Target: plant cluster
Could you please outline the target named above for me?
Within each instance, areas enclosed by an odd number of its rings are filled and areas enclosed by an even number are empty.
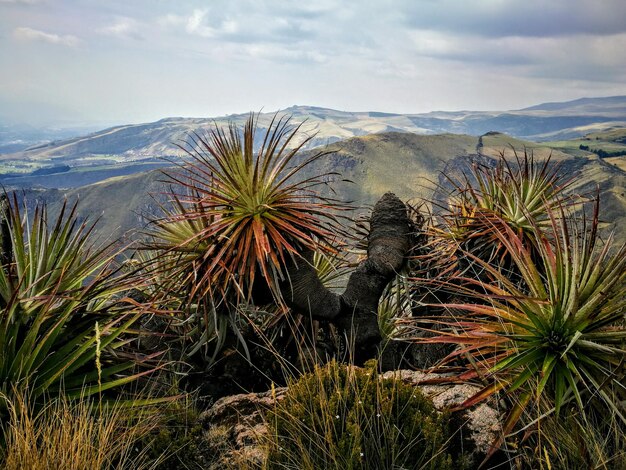
[[[428,468],[433,469],[453,468],[452,459],[446,448],[450,436],[446,416],[437,412],[431,403],[415,387],[405,384],[400,379],[384,379],[377,373],[377,364],[373,361],[363,369],[339,364],[333,361],[290,383],[285,397],[279,400],[268,416],[270,432],[267,468],[330,469]]]
[[[94,227],[77,221],[76,207],[64,206],[56,220],[49,221],[45,208],[37,207],[30,223],[27,214],[22,212],[15,196],[11,201],[5,197],[1,216],[2,246],[0,273],[0,417],[7,412],[7,399],[16,391],[22,394],[28,387],[30,399],[37,400],[48,394],[57,394],[63,389],[69,396],[100,394],[107,390],[127,384],[146,372],[133,371],[142,358],[125,353],[131,339],[125,336],[142,313],[136,304],[121,295],[130,285],[130,277],[118,276],[113,264],[115,254],[106,247],[93,247],[90,236]]]
[[[62,394],[49,399],[43,408],[35,409],[33,399],[25,392],[18,392],[7,402],[8,414],[0,429],[4,436],[4,447],[0,449],[0,465],[7,470],[47,470],[53,468],[65,470],[104,469],[120,469],[137,470],[153,468],[162,456],[151,459],[147,458],[146,449],[138,451],[136,447],[141,439],[146,438],[156,427],[161,418],[151,409],[135,409],[130,413],[126,407],[121,406],[103,407],[99,401],[84,397],[72,401]]]
[[[464,379],[479,378],[487,385],[462,406],[470,406],[502,390],[511,399],[512,405],[504,426],[504,434],[511,432],[527,408],[541,399],[550,402],[547,413],[558,415],[563,408],[575,404],[583,415],[590,412],[611,413],[625,424],[626,330],[623,323],[626,306],[626,246],[614,247],[610,236],[603,244],[598,235],[598,202],[592,219],[567,209],[556,169],[550,169],[547,162],[539,165],[526,155],[514,169],[502,158],[495,170],[474,170],[474,182],[468,177],[460,191],[462,204],[454,201],[448,223],[434,231],[441,247],[448,241],[453,247],[443,251],[472,266],[472,270],[452,269],[436,279],[415,279],[419,287],[431,286],[448,295],[447,300],[435,305],[447,316],[432,319],[441,328],[431,336],[417,339],[425,343],[450,343],[458,346],[443,363],[465,363],[467,371],[460,376]]]
[[[209,362],[215,359],[228,337],[236,337],[242,344],[241,321],[250,304],[276,304],[283,307],[280,283],[287,283],[286,267],[307,250],[319,253],[314,261],[320,265],[337,254],[330,243],[342,232],[338,210],[348,209],[337,201],[321,196],[316,190],[331,174],[304,177],[307,168],[325,154],[319,152],[303,158],[299,153],[311,138],[295,143],[300,126],[291,126],[288,119],[275,117],[261,142],[255,139],[258,134],[256,119],[252,114],[241,133],[234,125],[226,129],[215,128],[205,135],[194,133],[181,147],[189,157],[179,168],[178,172],[168,174],[168,180],[179,189],[171,193],[172,207],[163,207],[164,216],[153,222],[148,234],[147,248],[154,254],[153,261],[147,268],[163,297],[162,301],[180,311],[188,328],[184,334],[194,339],[190,352],[210,347]]]
[[[0,417],[4,418],[2,462],[9,468],[41,468],[45,459],[62,469],[72,454],[85,469],[136,464],[129,446],[147,433],[144,458],[172,450],[180,455],[196,444],[201,430],[169,413],[164,426],[137,426],[125,420],[120,402],[107,409],[105,395],[155,371],[140,368],[162,352],[140,353],[136,347],[153,333],[161,345],[179,349],[178,359],[197,359],[204,373],[220,361],[248,353],[244,330],[253,329],[259,338],[270,338],[265,350],[278,354],[273,341],[289,328],[290,343],[304,350],[319,334],[334,334],[311,319],[311,338],[304,333],[304,317],[288,315],[282,292],[291,285],[289,273],[299,263],[308,262],[322,285],[332,290],[344,283],[349,262],[336,248],[346,235],[340,213],[348,207],[317,193],[330,175],[308,175],[309,168],[323,153],[300,154],[309,139],[300,142],[288,118],[275,118],[259,142],[256,118],[252,115],[241,132],[233,126],[193,135],[181,147],[189,157],[167,180],[173,186],[161,218],[151,222],[144,248],[122,270],[111,247],[92,244],[93,226],[78,221],[76,206],[65,206],[53,221],[40,206],[30,218],[15,198],[3,198],[0,214]],[[387,287],[378,304],[379,333],[386,340],[406,336],[411,329],[427,331],[415,341],[456,346],[440,363],[463,371],[452,379],[481,381],[483,389],[460,406],[464,408],[500,393],[510,404],[502,438],[493,445],[494,453],[521,422],[526,433],[519,443],[520,454],[550,468],[624,461],[621,449],[626,421],[626,248],[599,236],[599,201],[589,218],[574,205],[579,201],[565,194],[570,184],[550,161],[537,162],[527,152],[509,161],[503,156],[494,165],[478,164],[452,184],[445,213],[434,216],[416,244],[427,243]],[[267,468],[459,468],[450,455],[448,419],[412,386],[381,377],[374,362],[361,369],[332,362],[290,381],[288,393],[270,412]],[[601,415],[612,417],[608,427],[598,423]],[[410,318],[419,309],[435,316]],[[273,361],[293,372],[284,357]],[[178,464],[171,459],[162,459],[163,467]],[[113,432],[121,432],[125,439],[113,440]],[[98,410],[89,397],[99,395]]]

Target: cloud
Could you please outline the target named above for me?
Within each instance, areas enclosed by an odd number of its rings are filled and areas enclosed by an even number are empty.
[[[231,36],[238,32],[238,24],[234,19],[221,17],[211,14],[208,9],[194,9],[191,14],[187,16],[172,14],[164,15],[158,19],[158,23],[164,26],[184,27],[186,33],[206,38],[222,38],[226,36]]]
[[[267,3],[253,3],[243,6],[239,4],[235,5],[231,2],[220,5],[213,4],[210,8],[194,9],[187,15],[169,14],[160,17],[157,22],[162,26],[176,28],[190,35],[209,39],[250,44],[260,42],[283,42],[287,41],[300,42],[316,37],[318,33],[315,26],[320,27],[321,18],[327,10],[323,8],[312,9],[294,8],[289,11],[283,11],[278,8],[271,8]]]
[[[39,41],[71,47],[76,47],[81,43],[80,39],[72,35],[60,35],[46,32],[26,27],[19,27],[14,29],[14,37],[20,40],[35,41]]]
[[[144,39],[143,35],[139,32],[140,26],[136,20],[128,17],[121,17],[116,22],[111,25],[98,29],[99,33],[123,39],[129,39],[142,40]]]
[[[321,64],[326,62],[329,58],[324,54],[314,50],[305,50],[294,48],[283,47],[279,45],[271,44],[254,44],[244,46],[243,50],[243,54],[253,58],[284,63],[286,62],[299,63],[314,63]]]
[[[404,23],[415,29],[424,29],[459,34],[468,34],[495,37],[520,36],[525,37],[548,37],[567,36],[583,34],[603,36],[626,32],[626,3],[622,0],[544,0],[496,0],[477,2],[461,2],[453,0],[436,0],[416,2],[409,0],[403,0],[402,4],[398,5],[398,10],[404,17]]]
[[[602,80],[609,82],[619,82],[626,79],[624,57],[623,52],[626,48],[626,33],[604,36],[586,35],[547,37],[526,37],[514,36],[495,39],[477,36],[444,34],[440,32],[418,30],[410,33],[413,52],[418,56],[444,61],[452,61],[478,67],[490,66],[509,67],[528,76],[548,78]]]

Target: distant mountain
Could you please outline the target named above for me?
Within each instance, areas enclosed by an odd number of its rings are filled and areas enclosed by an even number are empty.
[[[615,229],[619,240],[626,241],[626,172],[620,168],[626,158],[602,159],[590,152],[579,150],[577,141],[560,143],[560,148],[551,148],[541,144],[516,139],[503,134],[493,133],[480,137],[461,135],[418,135],[410,133],[386,132],[347,139],[322,148],[330,153],[315,163],[315,167],[309,167],[303,177],[332,170],[342,175],[331,185],[337,198],[354,201],[361,206],[372,204],[385,192],[392,191],[404,200],[413,199],[418,203],[423,199],[431,200],[439,184],[446,184],[443,175],[454,176],[469,165],[473,159],[493,159],[502,151],[511,158],[513,149],[522,153],[525,148],[531,150],[537,159],[544,159],[551,155],[552,160],[560,165],[564,175],[570,175],[574,180],[572,191],[577,194],[593,194],[597,186],[601,189],[602,215],[605,230]],[[26,194],[28,201],[43,200],[48,201],[50,214],[55,215],[65,197],[71,201],[80,200],[79,213],[94,219],[100,217],[99,232],[103,238],[115,239],[144,225],[147,219],[159,215],[159,210],[154,198],[165,202],[167,189],[162,172],[152,171],[108,179],[99,183],[64,191],[55,189],[44,191],[31,191]],[[604,142],[601,138],[618,140],[626,137],[626,132],[612,133],[608,137],[597,134],[592,142]]]
[[[538,141],[560,140],[576,138],[591,132],[597,132],[626,125],[626,96],[588,98],[562,103],[547,103],[520,110],[501,112],[434,112],[423,114],[400,114],[373,112],[348,112],[310,106],[293,106],[279,113],[292,116],[293,123],[302,123],[302,137],[314,136],[306,147],[310,148],[364,135],[391,132],[403,132],[428,135],[445,133],[479,135],[492,131],[502,132],[520,138]],[[184,153],[175,145],[185,141],[191,132],[201,132],[215,124],[221,126],[231,122],[242,126],[249,114],[238,114],[214,118],[167,118],[152,123],[118,126],[78,137],[52,141],[0,156],[0,183],[10,186],[28,187],[39,184],[49,187],[74,187],[90,181],[97,181],[113,175],[129,174],[151,167],[165,166],[168,159],[177,159]],[[41,178],[31,173],[42,168],[66,167],[72,168],[60,178]],[[258,120],[260,133],[268,127],[275,113],[262,113]]]
[[[27,148],[46,143],[67,139],[99,130],[94,126],[82,126],[60,127],[46,126],[48,127],[36,127],[28,125],[8,123],[0,119],[0,154],[5,154],[19,152]]]
[[[522,109],[521,111],[545,111],[552,112],[557,111],[564,114],[613,116],[614,117],[623,117],[626,112],[626,100],[624,96],[614,96],[610,97],[588,98],[582,98],[565,102],[553,102],[545,103]]]

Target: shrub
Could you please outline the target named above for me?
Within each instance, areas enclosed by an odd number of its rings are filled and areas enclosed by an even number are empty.
[[[269,415],[270,434],[267,468],[332,469],[428,468],[433,469],[452,468],[452,460],[446,449],[448,436],[447,417],[437,412],[429,401],[415,388],[395,379],[382,379],[377,372],[377,365],[373,361],[364,369],[338,364],[334,361],[324,366],[317,366],[314,371],[291,383],[284,399],[280,400]]]

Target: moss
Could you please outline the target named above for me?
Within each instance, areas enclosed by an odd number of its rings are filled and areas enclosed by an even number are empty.
[[[414,387],[395,379],[380,379],[375,362],[369,362],[364,369],[341,365],[331,362],[291,384],[286,395],[269,414],[270,436],[267,468],[342,469],[418,468],[439,469],[455,468],[451,457],[445,448],[449,436],[447,415],[437,412],[430,401]]]

